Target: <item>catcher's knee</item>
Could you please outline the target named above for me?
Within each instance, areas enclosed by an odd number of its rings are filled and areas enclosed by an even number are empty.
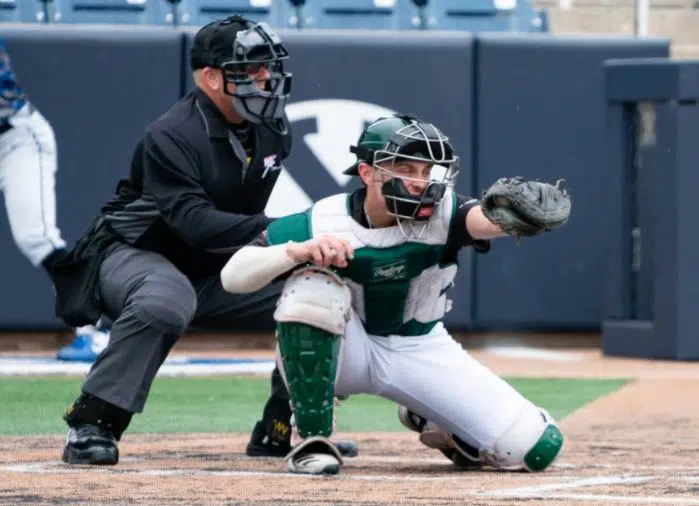
[[[351,313],[351,294],[348,287],[342,279],[330,270],[313,266],[297,269],[285,283],[274,314],[275,321],[279,324],[290,323],[299,323],[320,329],[335,335],[343,335]]]
[[[274,316],[277,323],[277,334],[283,372],[288,387],[296,424],[300,437],[329,436],[333,429],[334,385],[336,379],[341,341],[351,313],[351,294],[344,281],[331,271],[317,267],[305,267],[295,272],[285,283]]]
[[[564,438],[556,422],[546,411],[528,402],[510,427],[500,436],[491,449],[482,452],[484,459],[498,469],[514,471],[524,470],[532,472],[538,472],[546,470],[560,455],[564,442]]]

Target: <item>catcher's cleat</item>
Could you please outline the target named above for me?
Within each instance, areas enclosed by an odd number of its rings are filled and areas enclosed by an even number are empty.
[[[450,434],[432,422],[403,406],[399,406],[399,420],[405,427],[415,432],[419,433],[419,439],[421,443],[430,448],[437,449],[449,459],[457,468],[464,469],[475,469],[483,467],[478,450],[469,445],[456,436]]]
[[[283,422],[274,421],[273,426],[277,428],[273,432],[273,436],[269,435],[267,430],[263,421],[258,421],[255,426],[250,440],[246,448],[246,455],[253,457],[270,457],[283,458],[291,451],[290,436],[284,430]]]
[[[355,441],[351,440],[339,440],[334,442],[335,446],[343,457],[351,458],[358,456],[358,445]]]
[[[117,465],[119,458],[119,453],[116,439],[111,432],[95,425],[89,424],[85,424],[70,428],[66,440],[62,458],[63,462],[74,465]]]
[[[261,457],[284,458],[291,450],[291,438],[287,436],[282,423],[277,421],[273,421],[273,436],[268,435],[264,422],[258,421],[255,426],[250,440],[246,448],[246,455],[252,457]],[[358,456],[358,444],[352,440],[338,440],[334,444],[342,456],[350,458]]]
[[[436,449],[443,449],[452,447],[450,434],[443,430],[433,423],[404,406],[399,406],[399,419],[404,426],[413,431],[418,432],[420,441],[426,446]]]
[[[318,475],[327,474],[331,475],[338,474],[343,461],[339,451],[334,444],[324,437],[316,436],[306,439],[293,449],[285,459],[288,463],[288,469],[292,472],[300,474],[307,474]]]
[[[425,418],[408,409],[407,407],[400,405],[398,413],[399,421],[407,428],[415,432],[421,433],[427,422]]]

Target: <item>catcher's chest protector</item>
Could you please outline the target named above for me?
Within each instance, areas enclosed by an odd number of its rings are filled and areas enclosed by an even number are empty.
[[[397,226],[378,229],[365,229],[350,216],[348,209],[348,195],[340,194],[319,201],[307,212],[283,218],[270,225],[267,238],[273,245],[291,240],[301,242],[313,236],[334,235],[347,240],[355,249],[355,255],[348,268],[336,270],[347,282],[352,294],[352,306],[363,322],[368,333],[375,335],[422,335],[428,333],[437,322],[441,320],[448,309],[447,290],[452,284],[457,271],[456,263],[443,263],[450,221],[455,211],[455,196],[450,192],[446,196],[429,222],[429,231],[420,238],[406,239]]]

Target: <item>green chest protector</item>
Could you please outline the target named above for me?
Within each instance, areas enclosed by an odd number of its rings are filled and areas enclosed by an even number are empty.
[[[345,269],[335,269],[346,281],[352,293],[353,308],[360,317],[368,334],[383,336],[392,335],[416,336],[426,334],[441,320],[448,309],[447,291],[452,285],[457,272],[456,260],[446,257],[446,246],[450,222],[455,209],[455,195],[447,195],[429,225],[428,233],[421,239],[405,239],[398,227],[367,229],[360,225],[349,215],[346,195],[338,195],[319,201],[307,212],[295,214],[276,221],[268,228],[268,241],[272,244],[281,244],[289,241],[302,242],[314,237],[328,234],[343,238],[355,248],[355,257]]]
[[[443,288],[439,283],[442,279],[440,271],[447,267],[440,262],[444,254],[444,246],[407,243],[396,246],[382,249],[365,247],[355,251],[355,257],[346,268],[338,271],[347,281],[353,294],[353,305],[363,322],[369,334],[384,336],[392,334],[410,336],[427,334],[439,320],[440,315],[420,321],[416,309],[427,304],[436,302],[430,300],[430,284]],[[447,285],[451,282],[445,277]]]

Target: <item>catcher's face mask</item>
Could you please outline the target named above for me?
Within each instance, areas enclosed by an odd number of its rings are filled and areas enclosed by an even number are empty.
[[[259,23],[237,33],[233,46],[233,58],[220,64],[225,83],[235,85],[235,87],[224,86],[226,93],[234,97],[233,104],[235,111],[244,118],[254,123],[264,123],[276,131],[286,133],[287,126],[282,120],[291,85],[291,74],[284,72],[283,62],[289,55],[277,34],[273,32],[267,23]],[[265,74],[262,82],[254,80],[261,74]],[[263,73],[264,68],[267,72]]]
[[[404,234],[422,236],[427,232],[426,221],[430,219],[449,188],[454,186],[459,171],[458,160],[446,136],[431,124],[415,120],[397,130],[389,139],[384,148],[375,150],[373,154],[373,165],[377,179],[381,184],[382,194],[389,214],[396,217],[399,226]]]

